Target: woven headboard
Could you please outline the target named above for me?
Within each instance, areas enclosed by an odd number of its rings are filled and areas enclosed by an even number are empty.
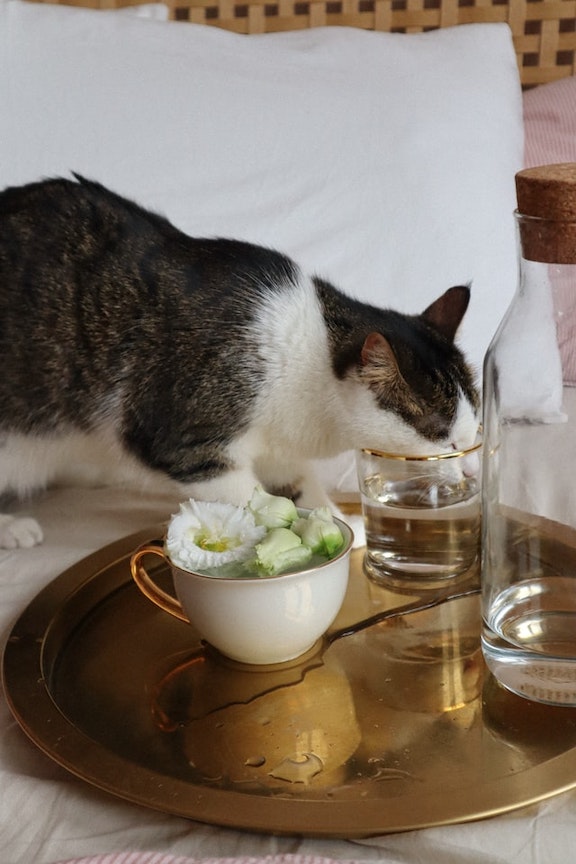
[[[528,87],[576,74],[576,0],[167,0],[171,19],[214,25],[244,34],[303,29],[328,25],[351,26],[381,31],[414,33],[455,25],[471,23],[507,22],[512,30],[523,86]],[[68,0],[75,5],[105,8],[132,5],[131,0]]]

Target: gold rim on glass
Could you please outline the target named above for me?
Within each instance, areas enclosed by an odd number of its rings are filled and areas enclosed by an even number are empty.
[[[455,450],[441,453],[425,455],[405,454],[395,453],[368,448],[362,448],[361,452],[368,455],[401,461],[420,461],[424,462],[431,461],[437,461],[462,457],[477,452],[482,446],[482,439],[470,447],[462,450]]]

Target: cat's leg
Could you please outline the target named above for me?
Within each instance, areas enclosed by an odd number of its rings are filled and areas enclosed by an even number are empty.
[[[243,506],[249,501],[255,488],[260,482],[252,470],[245,467],[230,470],[212,479],[185,484],[181,484],[181,488],[186,496],[205,501],[221,501]]]
[[[35,487],[44,485],[44,478],[41,473],[38,479],[35,470],[35,466],[31,464],[30,453],[26,446],[27,440],[25,436],[15,436],[7,434],[0,436],[0,496],[14,494],[25,494]],[[0,549],[30,548],[42,542],[43,538],[42,529],[35,519],[27,517],[20,517],[5,513],[0,513]]]
[[[26,517],[16,517],[9,514],[0,514],[0,549],[30,548],[41,543],[43,539],[43,535],[41,527],[35,519]]]
[[[333,509],[335,505],[331,500],[322,484],[317,477],[312,465],[306,460],[291,460],[279,458],[276,452],[274,455],[260,456],[256,461],[255,467],[260,483],[270,492],[293,498],[298,506],[308,508],[327,506]]]

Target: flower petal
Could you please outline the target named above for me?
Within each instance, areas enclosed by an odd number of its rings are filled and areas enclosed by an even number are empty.
[[[180,512],[173,517],[169,525],[166,542],[167,555],[175,565],[189,571],[203,570],[235,562],[241,563],[249,558],[256,543],[267,533],[265,527],[256,525],[253,515],[242,508],[222,502],[201,502],[192,499],[180,505]]]
[[[268,528],[290,527],[291,523],[296,519],[298,515],[296,507],[293,501],[286,497],[273,495],[265,491],[262,486],[257,486],[254,491],[247,508],[253,513],[256,523],[264,525]]]

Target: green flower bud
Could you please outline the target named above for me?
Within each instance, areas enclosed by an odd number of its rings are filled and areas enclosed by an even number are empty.
[[[253,564],[256,570],[264,575],[275,575],[290,569],[295,569],[303,567],[313,555],[310,548],[302,544],[301,538],[287,528],[281,527],[272,529],[261,542],[256,545],[255,549],[256,557]]]
[[[248,510],[253,514],[256,525],[262,525],[268,528],[278,528],[280,527],[289,528],[298,515],[296,507],[293,501],[288,498],[281,496],[275,496],[268,493],[264,490],[262,486],[257,486],[254,491],[248,506]]]
[[[292,525],[292,530],[300,536],[303,544],[309,547],[313,553],[322,555],[332,558],[341,550],[344,542],[343,536],[338,526],[334,521],[330,509],[325,506],[312,511],[307,518],[300,518]]]

